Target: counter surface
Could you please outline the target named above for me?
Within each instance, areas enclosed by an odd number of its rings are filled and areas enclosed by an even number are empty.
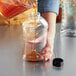
[[[22,58],[23,44],[24,46],[22,35],[22,26],[0,26],[0,76],[73,76],[71,75],[76,76],[76,59],[75,61],[76,55],[76,38],[72,38],[60,36],[60,32],[59,34],[60,29],[58,28],[59,24],[58,26],[57,24],[57,31],[55,39],[55,44],[54,49],[55,57],[60,57],[64,59],[64,65],[60,68],[56,68],[52,66],[52,61],[44,63],[42,62],[34,62],[36,63],[30,62],[24,62]]]

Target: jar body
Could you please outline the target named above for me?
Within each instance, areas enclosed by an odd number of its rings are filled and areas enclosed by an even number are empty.
[[[32,0],[0,0],[0,14],[5,17],[7,18],[11,18],[27,10],[32,7]]]
[[[62,5],[63,12],[62,13],[62,18],[61,31],[61,35],[71,37],[76,37],[76,2],[68,1],[67,2],[63,2]]]
[[[47,29],[48,27],[46,22],[41,16],[38,21],[37,17],[35,20],[33,19],[28,22],[24,22],[23,27],[23,31],[24,45],[24,53],[23,57],[24,55],[24,60],[31,61],[40,61],[41,60],[40,56],[41,58],[41,53],[42,49],[46,46],[47,34]],[[45,22],[45,26],[44,24]]]

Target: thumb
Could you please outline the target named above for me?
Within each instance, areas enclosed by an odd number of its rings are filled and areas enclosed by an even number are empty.
[[[34,40],[29,41],[29,43],[34,44],[35,44],[43,42],[44,39],[44,35],[43,35],[38,38]]]

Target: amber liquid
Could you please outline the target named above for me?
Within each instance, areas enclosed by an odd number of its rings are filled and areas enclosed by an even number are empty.
[[[20,5],[16,6],[18,5],[13,5],[5,3],[0,2],[0,10],[1,14],[7,18],[11,18],[25,11],[29,9],[30,8],[27,8],[23,6]]]
[[[41,61],[41,57],[40,53],[37,52],[37,45],[36,47],[37,43],[35,45],[35,41],[33,45],[33,43],[25,43],[25,47],[26,45],[25,49],[26,53],[25,52],[23,59],[26,55],[26,61]],[[33,23],[31,25],[34,29],[32,30],[36,29],[35,30],[32,34],[30,30],[28,33],[29,34],[30,34],[28,38],[30,41],[32,39],[29,39],[30,37],[31,36],[33,40],[36,40],[37,39],[36,35],[37,35],[36,31],[37,25],[37,17],[36,19],[37,13],[37,5],[35,0],[33,3],[33,10],[34,16]],[[32,27],[28,28],[31,29],[31,28]],[[30,26],[29,24],[28,26]],[[28,41],[27,39],[26,41]],[[28,31],[28,30],[27,29],[27,31]]]

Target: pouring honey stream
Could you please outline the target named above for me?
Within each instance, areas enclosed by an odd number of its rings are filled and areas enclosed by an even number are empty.
[[[40,55],[41,54],[37,53],[36,46],[36,44],[31,44],[31,50],[32,48],[31,52],[26,55],[26,61],[39,61],[40,59]],[[37,17],[36,19],[37,15],[37,1],[35,0],[33,0],[33,10],[31,14],[33,17],[33,24],[30,26],[33,26],[35,30],[35,32],[34,35],[35,33],[34,38],[34,42],[36,39],[36,34],[37,22]],[[25,59],[25,52],[23,58]],[[29,50],[28,49],[28,51],[29,51]]]

